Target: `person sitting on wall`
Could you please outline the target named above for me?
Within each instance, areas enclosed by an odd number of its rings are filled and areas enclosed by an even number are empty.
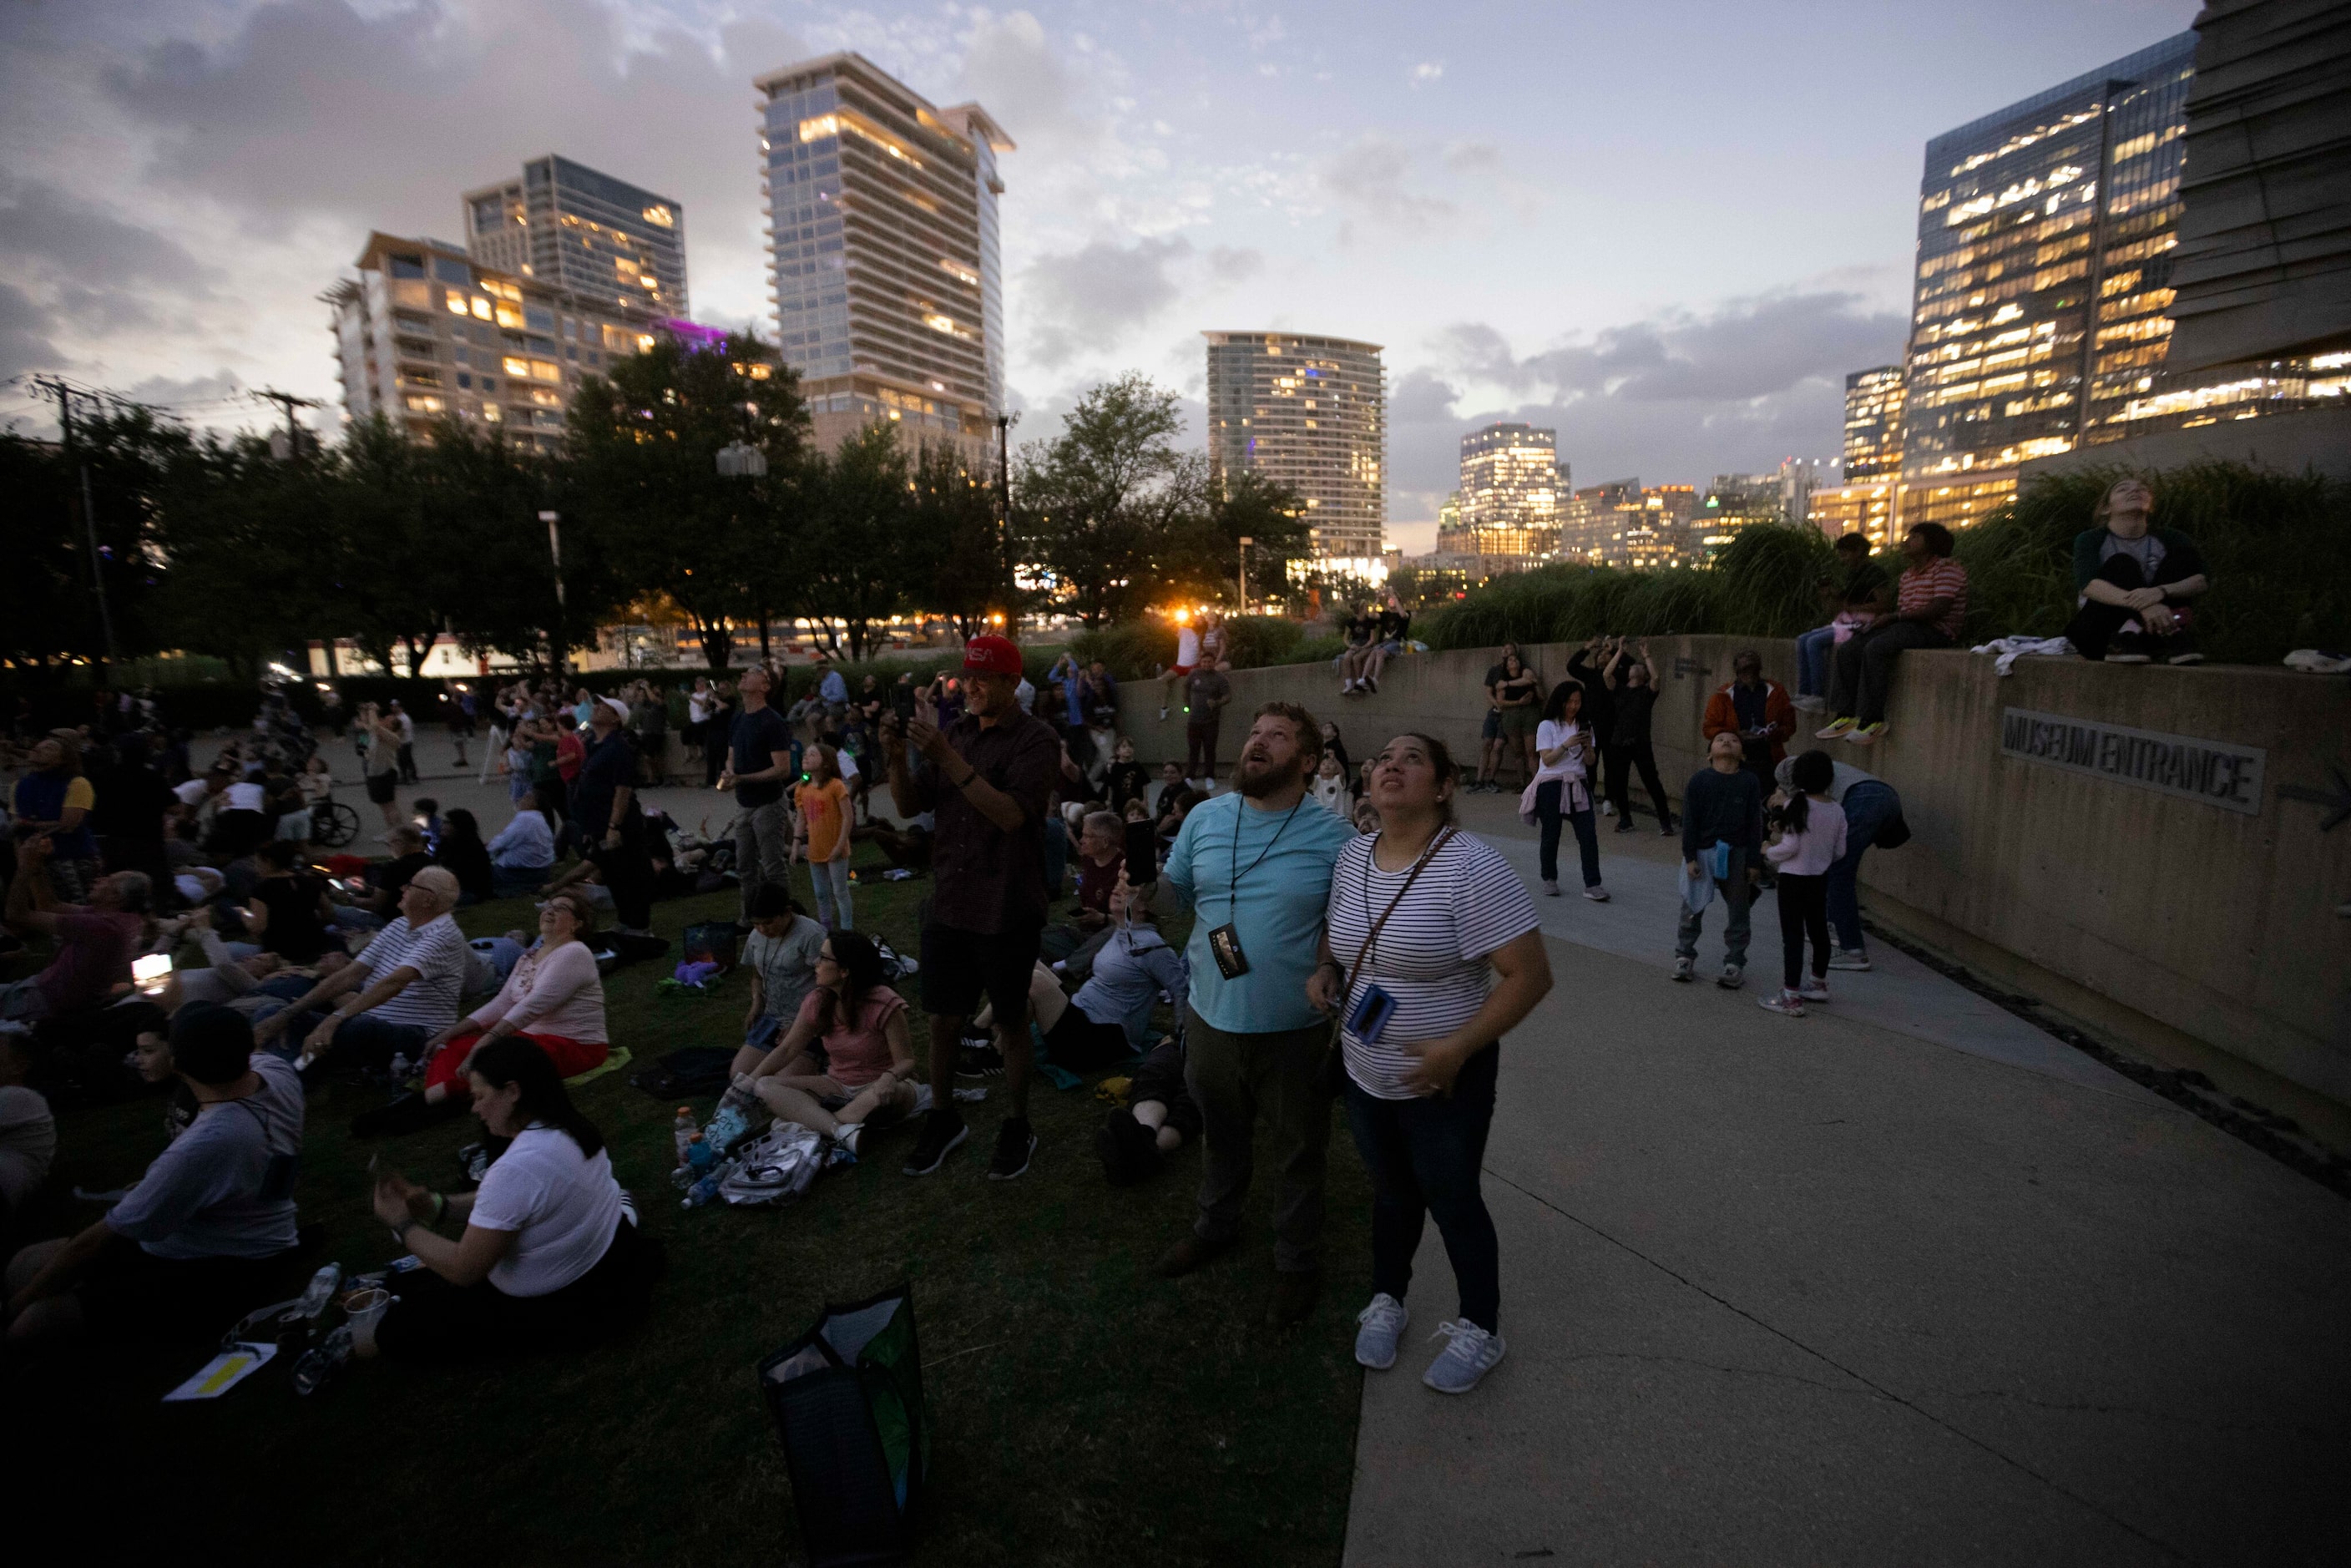
[[[1837,716],[1814,737],[1871,744],[1883,737],[1894,662],[1906,648],[1949,648],[1959,641],[1968,608],[1968,575],[1952,555],[1955,541],[1949,529],[1938,523],[1921,523],[1908,529],[1902,547],[1910,564],[1897,581],[1896,610],[1879,613],[1835,651],[1828,709]]]
[[[1832,613],[1829,622],[1797,636],[1798,689],[1792,704],[1799,711],[1821,711],[1825,706],[1830,660],[1836,647],[1893,603],[1892,581],[1885,570],[1871,559],[1870,543],[1863,533],[1846,533],[1834,543],[1838,570],[1820,580],[1823,606]]]
[[[2085,658],[2121,664],[2147,664],[2158,657],[2175,666],[2200,663],[2204,656],[2194,645],[2190,603],[2211,586],[2203,559],[2192,538],[2174,530],[2150,528],[2156,497],[2144,481],[2126,477],[2112,485],[2099,502],[2093,520],[2100,525],[2077,535],[2073,551],[2078,609],[2064,634]]]

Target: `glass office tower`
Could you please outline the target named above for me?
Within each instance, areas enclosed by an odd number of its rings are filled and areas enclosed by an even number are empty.
[[[682,204],[551,153],[526,163],[518,178],[464,193],[468,253],[482,265],[612,304],[678,319],[690,317]]]
[[[1558,548],[1562,507],[1567,493],[1557,455],[1555,431],[1522,423],[1497,423],[1461,436],[1459,444],[1461,551],[1518,555],[1548,555]]]
[[[2126,402],[2162,355],[2169,327],[2168,255],[2178,224],[2181,141],[2196,36],[2185,32],[1932,140],[1927,151],[1903,423],[1904,521],[1969,522],[2011,492],[2018,463],[2074,448],[2103,423],[2119,423]]]
[[[1207,331],[1207,359],[1208,453],[1212,476],[1251,469],[1291,488],[1305,500],[1313,556],[1324,570],[1376,580],[1384,575],[1384,389],[1381,346],[1330,337],[1267,331]]]

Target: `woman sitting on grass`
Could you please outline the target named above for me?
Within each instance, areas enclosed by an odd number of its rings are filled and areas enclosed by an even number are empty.
[[[882,960],[869,937],[843,929],[827,936],[815,968],[816,982],[786,1035],[754,1068],[735,1077],[735,1089],[756,1096],[777,1118],[814,1129],[857,1155],[863,1126],[900,1119],[915,1107],[914,1065],[904,999],[885,984]],[[821,1065],[812,1051],[818,1046],[824,1052]]]
[[[460,1112],[466,1105],[468,1056],[497,1040],[517,1036],[542,1051],[563,1080],[601,1066],[610,1051],[601,977],[588,941],[596,925],[590,902],[580,893],[561,893],[550,898],[539,912],[540,942],[520,958],[491,1000],[434,1034],[423,1043],[424,1082],[421,1092],[402,1093],[389,1103],[353,1119],[352,1134],[359,1137],[409,1132]]]
[[[386,1355],[427,1358],[503,1354],[576,1346],[625,1328],[643,1316],[659,1264],[658,1244],[640,1239],[627,1195],[618,1186],[601,1134],[572,1104],[555,1064],[529,1040],[508,1037],[475,1049],[467,1068],[468,1098],[490,1135],[512,1140],[473,1193],[448,1197],[387,1172],[375,1183],[373,1209],[423,1267],[389,1276],[386,1287],[396,1297],[376,1331],[375,1344]],[[453,1240],[432,1228],[447,1218],[464,1222],[462,1237]]]

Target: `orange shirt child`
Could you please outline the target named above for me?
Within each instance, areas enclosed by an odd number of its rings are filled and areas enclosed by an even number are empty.
[[[853,851],[849,831],[850,796],[846,785],[837,778],[819,783],[801,784],[795,792],[795,803],[802,820],[809,860],[816,863],[849,859]]]

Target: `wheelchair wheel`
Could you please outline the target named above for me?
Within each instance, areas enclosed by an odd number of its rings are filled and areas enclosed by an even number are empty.
[[[329,800],[319,803],[312,810],[311,841],[322,848],[340,848],[352,842],[360,833],[360,818],[353,808],[338,800]]]

